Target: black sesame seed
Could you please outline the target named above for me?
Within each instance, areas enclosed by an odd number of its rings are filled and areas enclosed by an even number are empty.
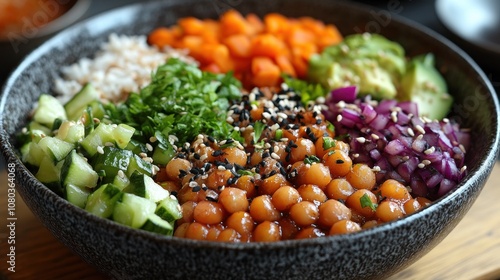
[[[194,153],[194,155],[193,155],[196,160],[200,160],[201,158],[201,157],[198,153]]]
[[[264,151],[266,152],[263,152],[262,157],[262,159],[264,159],[268,157],[270,157],[270,153],[268,151]]]
[[[197,185],[192,188],[192,192],[199,192],[201,189],[202,188],[198,185]]]
[[[181,169],[180,171],[179,169],[179,173],[178,177],[182,179],[184,177],[188,174],[186,171]]]
[[[215,140],[212,136],[208,136],[207,138],[210,142],[214,143],[215,141]]]
[[[336,162],[336,164],[342,164],[345,162],[341,159],[337,159]]]

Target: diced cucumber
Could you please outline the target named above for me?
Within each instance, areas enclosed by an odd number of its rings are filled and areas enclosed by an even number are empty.
[[[154,164],[165,165],[175,156],[175,152],[173,148],[170,144],[165,145],[161,143],[158,143],[158,144],[154,149],[153,155],[152,156]]]
[[[67,119],[66,113],[62,104],[54,97],[50,95],[46,94],[42,94],[39,98],[37,107],[35,110],[33,120],[49,128],[53,127],[54,120],[58,118],[62,120]]]
[[[27,128],[29,132],[39,131],[42,133],[47,136],[51,136],[52,134],[52,130],[49,128],[37,122],[33,121],[29,123]]]
[[[96,215],[100,217],[106,218],[110,217],[113,213],[114,207],[116,202],[122,194],[121,190],[112,184],[103,184],[89,196],[86,203],[85,210]]]
[[[54,162],[58,162],[62,160],[74,149],[74,145],[54,137],[45,137],[40,140],[38,144],[45,154],[49,156]]]
[[[74,121],[70,121],[66,120],[61,125],[55,137],[59,139],[72,144],[76,144],[84,138],[85,134],[84,128],[83,124],[79,123],[75,123]]]
[[[135,131],[136,130],[132,127],[128,125],[124,124],[118,124],[118,125],[115,129],[114,127],[112,134],[115,141],[118,147],[125,149],[129,143]]]
[[[95,127],[94,118],[93,114],[92,109],[89,105],[83,112],[80,118],[80,120],[84,126],[84,128],[85,136],[89,135],[94,129]]]
[[[50,156],[46,155],[41,161],[39,170],[35,175],[36,178],[45,185],[50,188],[57,193],[61,195],[62,191],[60,181],[60,176],[63,163],[62,162],[56,164]]]
[[[181,218],[182,218],[182,213],[178,200],[169,196],[159,202],[155,211],[155,214],[162,218],[164,220],[168,222],[172,223]]]
[[[89,104],[94,101],[99,99],[99,94],[92,85],[88,83],[75,95],[64,105],[65,112],[70,120],[77,120],[82,114]]]
[[[105,110],[103,105],[100,101],[96,100],[92,102],[87,106],[90,106],[92,110],[92,115],[93,113],[94,118],[103,119],[105,114]]]
[[[104,181],[107,182],[111,182],[117,175],[120,169],[121,171],[126,172],[130,163],[131,158],[133,157],[133,153],[129,150],[125,150],[113,147],[104,147],[102,149],[103,153],[96,153],[93,157],[91,161],[95,171],[99,173],[100,172],[104,171],[105,176]]]
[[[121,190],[123,190],[127,187],[129,186],[130,182],[129,178],[128,178],[124,173],[122,177],[120,174],[117,174],[114,179],[112,183],[114,185]]]
[[[131,139],[128,144],[126,148],[126,149],[131,151],[135,154],[146,153],[148,152],[146,145],[136,140],[132,139]]]
[[[68,201],[76,206],[81,208],[84,209],[87,203],[87,200],[91,192],[91,189],[87,188],[81,188],[76,186],[72,184],[68,184],[65,188],[65,197]]]
[[[142,174],[144,174],[148,176],[152,176],[152,164],[146,161],[140,157],[138,155],[134,154],[130,161],[129,168],[128,168],[126,173],[129,178],[130,178],[132,174],[136,171],[137,171]]]
[[[114,210],[112,216],[113,220],[124,225],[129,226],[133,228],[141,228],[146,222],[149,216],[153,215],[156,207],[156,204],[151,200],[128,193],[124,193],[121,197],[115,204]]]
[[[154,214],[153,214],[148,217],[148,218],[145,223],[141,228],[142,229],[147,231],[156,233],[164,235],[173,235],[173,225]]]
[[[130,177],[130,185],[124,190],[127,192],[132,193],[138,196],[146,198],[156,203],[169,197],[170,193],[159,185],[150,177],[146,175],[142,174],[138,172],[134,172]]]
[[[100,123],[92,132],[81,141],[81,145],[90,156],[93,156],[97,151],[98,147],[103,147],[107,143],[113,143],[114,145],[114,140],[112,134],[113,126],[108,124]]]
[[[29,146],[28,152],[24,155],[23,156],[23,162],[25,162],[29,164],[34,166],[39,167],[43,158],[45,157],[45,153],[36,142],[30,142],[26,145],[30,145]]]
[[[98,179],[98,175],[96,171],[94,171],[92,166],[89,164],[85,158],[77,153],[76,150],[72,150],[66,158],[62,167],[61,172],[61,179],[63,186],[68,186],[66,185],[71,184],[81,188],[92,188],[96,187]]]

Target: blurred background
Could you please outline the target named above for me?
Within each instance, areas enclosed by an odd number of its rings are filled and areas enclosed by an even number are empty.
[[[488,44],[483,38],[492,38],[500,42],[500,1],[490,0],[464,0],[460,1],[450,0],[376,0],[350,0],[373,7],[373,28],[380,28],[390,23],[392,17],[403,17],[416,22],[431,29],[449,39],[468,53],[478,64],[489,78],[498,93],[500,88],[500,49],[495,45]],[[86,0],[0,0],[0,86],[4,84],[10,73],[23,58],[38,46],[61,30],[93,16],[114,8],[137,2],[146,2],[152,0],[130,0],[108,1]],[[213,0],[218,5],[226,8],[232,6],[237,7],[237,3],[245,0]],[[5,163],[0,154],[0,171]],[[459,25],[455,28],[450,24],[456,19]],[[485,8],[481,9],[479,4],[490,5]],[[482,23],[476,27],[472,23]],[[457,34],[461,31],[465,33],[461,36]],[[466,6],[469,2],[473,6]],[[20,24],[12,24],[16,21]]]

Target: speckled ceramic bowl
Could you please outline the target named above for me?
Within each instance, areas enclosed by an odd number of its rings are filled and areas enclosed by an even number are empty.
[[[0,106],[0,136],[1,148],[8,163],[16,165],[17,190],[32,210],[58,239],[87,261],[116,279],[346,279],[383,278],[408,266],[434,247],[450,232],[466,213],[479,194],[492,169],[498,150],[499,136],[498,101],[493,89],[485,76],[472,60],[448,41],[432,32],[415,24],[393,16],[390,21],[378,22],[375,10],[347,2],[325,1],[281,0],[260,2],[255,0],[235,1],[211,1],[171,0],[127,7],[96,17],[64,32],[49,41],[29,56],[11,76],[4,88]],[[165,237],[127,228],[110,221],[98,218],[68,203],[37,181],[21,162],[15,150],[15,135],[26,123],[26,117],[40,93],[50,91],[53,80],[61,66],[75,62],[80,57],[92,55],[111,32],[130,34],[146,34],[156,26],[172,24],[182,16],[216,17],[227,4],[233,5],[243,13],[252,11],[262,16],[268,12],[279,12],[289,16],[311,16],[337,25],[343,34],[366,31],[378,32],[402,44],[410,56],[426,52],[433,52],[456,100],[452,115],[461,120],[463,126],[472,128],[472,138],[477,140],[467,154],[468,175],[458,188],[425,209],[406,218],[354,234],[313,239],[272,243],[226,244]]]

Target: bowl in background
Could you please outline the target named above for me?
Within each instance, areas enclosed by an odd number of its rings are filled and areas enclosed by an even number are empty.
[[[1,6],[4,10],[0,12],[0,18],[6,12],[12,14],[4,16],[0,22],[0,63],[2,66],[0,69],[0,81],[4,80],[10,70],[14,68],[26,55],[57,32],[71,25],[81,18],[89,8],[92,0],[54,0],[42,1],[22,0],[20,1],[6,1]],[[9,6],[12,10],[6,10]]]
[[[450,117],[456,118],[463,127],[471,127],[472,139],[480,139],[468,151],[466,162],[469,173],[459,187],[426,208],[405,218],[352,234],[304,240],[293,240],[271,243],[228,244],[167,237],[125,227],[114,222],[96,217],[72,205],[42,185],[22,163],[16,150],[16,135],[27,122],[26,118],[41,93],[50,92],[55,78],[62,66],[73,63],[81,57],[92,56],[111,33],[134,35],[146,34],[158,26],[173,25],[179,17],[192,16],[203,18],[217,18],[223,8],[213,1],[173,0],[133,5],[105,13],[69,28],[48,41],[25,59],[10,77],[4,87],[0,104],[0,145],[7,162],[16,164],[17,190],[34,213],[57,238],[85,260],[112,277],[119,279],[380,279],[397,272],[413,263],[440,242],[457,224],[475,201],[490,174],[498,153],[500,129],[498,100],[492,86],[484,74],[471,58],[446,39],[419,25],[393,15],[389,23],[377,21],[377,11],[369,7],[342,1],[327,1],[280,0],[263,2],[252,0],[230,2],[243,14],[252,12],[262,16],[270,12],[278,12],[290,17],[311,16],[336,25],[343,35],[366,31],[377,32],[403,45],[409,56],[432,52],[455,100]]]

